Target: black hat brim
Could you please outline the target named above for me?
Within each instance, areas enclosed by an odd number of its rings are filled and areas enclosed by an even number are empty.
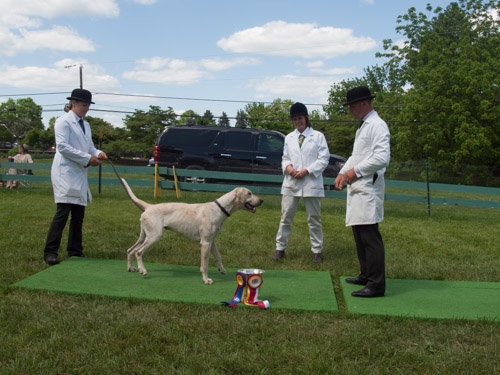
[[[75,97],[70,96],[70,97],[65,98],[68,100],[73,100],[85,102],[93,104],[96,104],[92,101],[85,100],[81,98]]]
[[[367,100],[371,100],[375,98],[377,96],[373,95],[369,95],[369,96],[362,97],[354,99],[343,104],[343,106],[345,106],[359,102]]]

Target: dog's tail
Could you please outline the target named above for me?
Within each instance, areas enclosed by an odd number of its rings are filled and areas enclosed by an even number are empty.
[[[120,177],[120,180],[128,195],[133,202],[141,211],[145,211],[146,208],[150,206],[150,204],[136,197],[135,195],[127,183],[126,180]]]

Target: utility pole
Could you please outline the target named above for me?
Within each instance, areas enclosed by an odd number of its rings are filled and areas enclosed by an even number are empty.
[[[82,68],[83,68],[81,64],[80,65],[79,69],[80,77],[80,88],[83,89],[83,79]]]
[[[83,74],[82,70],[83,68],[82,64],[80,64],[79,71],[80,84],[80,88],[83,89]],[[69,68],[77,66],[75,63],[74,65],[64,66],[64,68]]]

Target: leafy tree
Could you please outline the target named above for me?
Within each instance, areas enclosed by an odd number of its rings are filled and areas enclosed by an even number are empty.
[[[183,114],[179,116],[179,118],[176,122],[176,124],[181,125],[195,125],[199,124],[200,115],[195,112],[196,111],[190,110],[186,110]]]
[[[242,110],[238,110],[236,117],[236,122],[235,127],[241,128],[245,128],[249,127],[249,122],[246,113]]]
[[[129,150],[136,156],[146,156],[151,154],[153,145],[166,126],[174,124],[176,115],[171,107],[165,111],[157,106],[150,106],[148,113],[138,109],[133,115],[127,115],[124,120],[124,123],[127,130],[127,140],[129,143]]]
[[[199,125],[210,126],[215,126],[216,124],[216,122],[212,113],[210,110],[206,110],[203,116],[199,120]]]
[[[498,74],[500,70],[500,23],[498,15],[500,2],[491,0],[459,0],[449,4],[446,8],[426,6],[427,13],[419,13],[412,6],[405,15],[398,17],[397,32],[404,35],[406,40],[402,46],[389,40],[384,41],[384,53],[376,54],[387,59],[383,66],[365,68],[365,77],[333,85],[330,91],[329,104],[325,108],[330,120],[340,120],[347,112],[339,106],[349,88],[361,84],[367,84],[377,96],[374,104],[376,109],[388,123],[391,130],[392,160],[409,160],[422,159],[427,152],[434,164],[440,166],[441,170],[462,175],[462,182],[472,183],[478,168],[470,171],[464,170],[464,165],[486,165],[497,169],[500,164],[500,78]]]
[[[23,98],[15,100],[10,98],[5,102],[0,104],[0,121],[1,127],[6,128],[16,140],[20,140],[32,129],[36,129],[43,130],[44,128],[42,120],[42,107],[38,105],[30,98]]]
[[[293,130],[294,128],[291,122],[289,113],[290,107],[294,102],[290,100],[282,100],[278,98],[268,105],[261,103],[250,103],[245,106],[245,111],[248,116],[248,122],[250,127],[264,129],[279,131],[286,134]]]
[[[33,149],[42,151],[46,150],[51,147],[55,144],[55,138],[54,134],[53,129],[41,130],[36,128],[30,130],[23,139],[22,142],[28,145]]]
[[[435,12],[432,18],[411,8],[406,15],[398,17],[399,26],[397,30],[409,39],[402,48],[386,41],[385,49],[392,51],[386,54],[394,68],[398,66],[400,85],[411,85],[403,99],[404,109],[400,115],[400,123],[394,137],[396,152],[402,157],[413,158],[427,151],[432,158],[449,166],[456,171],[460,170],[463,164],[484,164],[498,167],[500,163],[500,78],[498,74],[500,70],[500,22],[493,18],[492,9],[498,14],[500,3],[496,1],[470,0],[461,0],[449,4],[445,9],[437,7],[434,11],[429,4],[426,10]]]
[[[230,126],[230,122],[228,117],[226,113],[224,112],[222,112],[222,116],[219,119],[217,125],[220,126],[228,127]]]
[[[116,139],[116,135],[115,130],[112,124],[98,117],[86,116],[86,119],[89,123],[91,128],[92,134],[92,139],[96,147],[99,143],[99,139],[102,132],[103,144],[109,143],[109,141]]]

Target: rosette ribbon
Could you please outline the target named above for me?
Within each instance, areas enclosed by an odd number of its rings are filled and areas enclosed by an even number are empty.
[[[236,307],[238,303],[242,302],[246,305],[252,306],[256,306],[262,309],[267,309],[270,305],[267,300],[263,301],[258,300],[259,288],[263,282],[263,278],[261,274],[264,270],[252,269],[240,269],[236,275],[236,280],[238,285],[231,301],[229,302],[221,302],[221,303],[231,307]]]

